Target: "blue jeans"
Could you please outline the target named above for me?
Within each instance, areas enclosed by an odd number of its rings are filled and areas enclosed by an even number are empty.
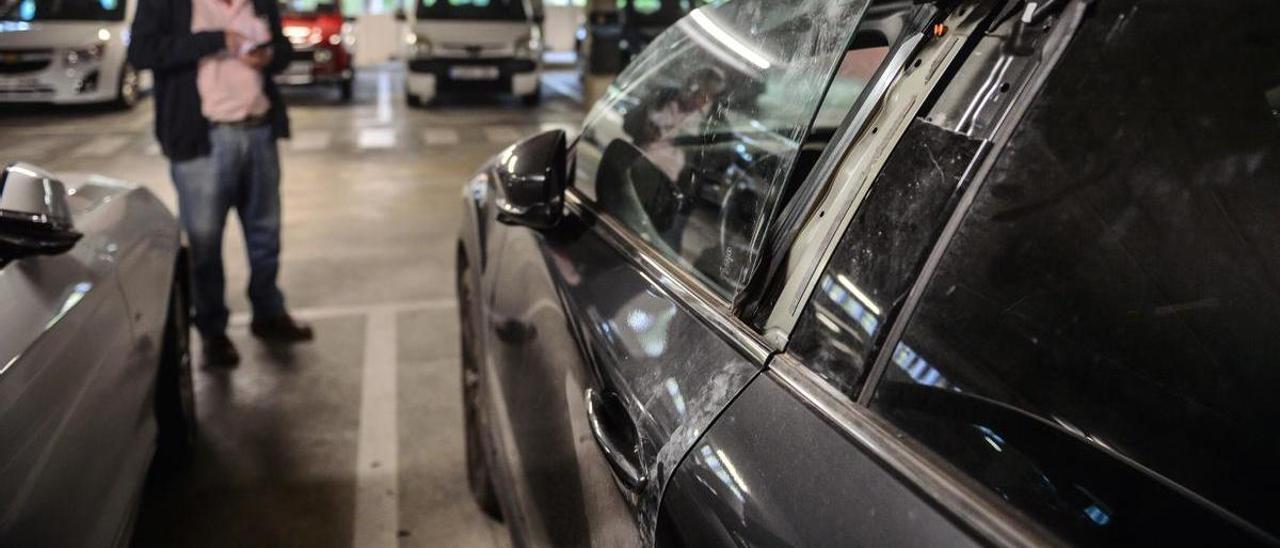
[[[225,332],[229,316],[225,301],[225,284],[222,250],[223,235],[228,213],[233,208],[237,211],[244,234],[250,269],[248,293],[255,318],[279,316],[285,313],[284,297],[277,285],[279,265],[281,204],[279,188],[280,172],[277,148],[269,126],[250,128],[215,126],[210,131],[211,155],[171,164],[171,170],[178,196],[180,221],[188,236],[192,263],[192,292],[195,309],[194,323],[203,336],[218,335]]]

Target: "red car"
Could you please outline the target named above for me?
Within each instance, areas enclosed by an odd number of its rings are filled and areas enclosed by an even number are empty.
[[[318,2],[308,9],[283,0],[280,3],[283,31],[293,46],[294,55],[288,68],[276,78],[278,84],[294,86],[315,85],[338,85],[343,101],[349,101],[352,97],[355,74],[352,48],[354,39],[350,24],[342,15],[336,3]]]

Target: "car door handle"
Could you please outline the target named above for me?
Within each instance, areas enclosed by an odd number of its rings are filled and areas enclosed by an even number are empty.
[[[642,490],[648,480],[639,463],[638,443],[625,444],[617,441],[623,434],[627,439],[638,440],[634,424],[626,414],[625,410],[617,399],[604,396],[600,391],[590,388],[586,389],[586,402],[588,419],[593,438],[604,454],[606,460],[617,478],[629,491],[636,492]],[[616,431],[625,428],[631,431],[621,432]]]

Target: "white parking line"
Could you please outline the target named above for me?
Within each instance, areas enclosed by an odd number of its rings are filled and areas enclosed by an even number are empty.
[[[521,139],[524,135],[515,128],[510,126],[490,126],[484,128],[483,131],[488,141],[495,144],[510,144]]]
[[[360,410],[359,435],[357,453],[356,488],[353,547],[389,548],[397,545],[399,523],[397,393],[397,331],[396,316],[393,312],[381,311],[367,316]]]
[[[109,135],[96,137],[92,139],[87,143],[75,149],[71,154],[72,157],[102,157],[114,155],[131,142],[132,137],[128,136]]]
[[[358,147],[362,149],[382,149],[393,148],[397,143],[395,128],[376,127],[374,128],[367,128],[360,130],[358,137]]]
[[[331,144],[332,136],[329,131],[321,130],[295,131],[290,140],[290,150],[296,152],[302,152],[324,150],[328,148]]]
[[[460,136],[456,129],[441,128],[425,129],[422,134],[424,143],[429,146],[436,146],[455,145],[460,142]]]

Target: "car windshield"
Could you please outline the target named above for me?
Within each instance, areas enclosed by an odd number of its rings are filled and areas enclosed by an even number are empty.
[[[495,20],[526,20],[527,17],[522,0],[419,0],[417,15],[419,19],[472,19]]]
[[[286,16],[309,15],[339,13],[340,11],[338,4],[332,1],[300,0],[281,0],[279,3],[281,14]]]
[[[620,11],[625,11],[629,23],[640,26],[664,26],[669,25],[677,21],[698,4],[693,0],[618,0],[618,7]]]
[[[0,20],[11,21],[120,21],[124,19],[125,7],[125,0],[0,0]]]

